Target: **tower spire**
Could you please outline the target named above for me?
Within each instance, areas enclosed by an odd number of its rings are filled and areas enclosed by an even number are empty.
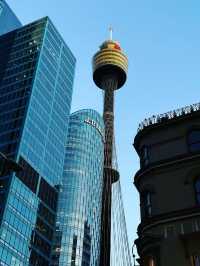
[[[109,28],[109,39],[112,40],[113,38],[113,29],[111,25]]]

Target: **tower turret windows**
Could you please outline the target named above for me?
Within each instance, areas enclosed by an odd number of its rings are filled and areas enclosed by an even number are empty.
[[[195,185],[195,191],[197,204],[200,205],[200,176],[197,180],[196,178]]]
[[[143,146],[140,153],[141,162],[141,166],[144,167],[148,165],[149,163],[149,147],[147,146]]]
[[[152,210],[151,197],[151,193],[149,192],[147,192],[145,198],[145,215],[149,217],[150,216],[152,215]]]
[[[150,191],[146,191],[142,193],[142,204],[143,202],[142,206],[144,217],[145,218],[150,217],[152,214],[152,201],[151,196],[152,196]]]
[[[191,131],[188,136],[188,140],[189,150],[193,152],[194,151],[200,151],[200,129],[196,130],[198,129]]]

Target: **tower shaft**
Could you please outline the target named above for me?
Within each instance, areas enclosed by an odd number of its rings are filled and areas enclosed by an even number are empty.
[[[117,87],[118,81],[117,83],[117,78],[113,75],[107,75],[102,80],[102,87],[105,91],[104,98],[104,106],[103,115],[105,127],[105,134],[104,157],[104,182],[102,202],[102,221],[101,244],[101,261],[100,265],[110,266],[110,260],[111,238],[111,210],[112,188],[112,184],[115,179],[116,173],[117,171],[113,169],[113,154],[114,132],[114,91]]]
[[[104,106],[103,115],[105,127],[105,137],[104,158],[104,166],[110,168],[112,168],[113,164],[112,166],[113,161],[112,159],[113,155],[114,131],[114,91],[117,87],[117,79],[114,75],[109,75],[104,78],[102,82],[102,88],[104,88]]]
[[[126,80],[128,65],[128,60],[126,56],[121,49],[120,44],[112,40],[112,39],[106,41],[100,46],[100,50],[94,55],[93,60],[93,79],[95,83],[100,89],[104,90],[104,107],[103,114],[105,129],[104,163],[104,181],[102,199],[101,231],[101,241],[100,264],[102,266],[110,266],[111,240],[111,216],[112,184],[119,180],[119,172],[117,171],[115,163],[116,163],[114,144],[114,91],[117,90],[123,86]]]

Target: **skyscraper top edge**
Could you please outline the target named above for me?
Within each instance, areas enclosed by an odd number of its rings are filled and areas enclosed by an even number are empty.
[[[75,64],[76,63],[76,59],[75,56],[69,47],[64,39],[61,35],[52,21],[49,16],[45,16],[41,18],[40,18],[21,26],[21,27],[25,27],[30,26],[34,24],[42,22],[46,22],[48,24],[49,22],[54,29],[56,33],[65,45],[67,48],[71,56],[71,57]],[[19,28],[14,30],[1,35],[0,37],[1,37],[14,31],[19,30]]]
[[[102,137],[103,142],[104,142],[105,134],[105,130],[104,121],[102,115],[99,114],[96,110],[92,109],[81,109],[71,114],[70,117],[71,120],[78,120],[79,122],[80,118],[85,122],[85,123],[90,125],[94,127],[99,133]]]
[[[22,27],[22,24],[20,20],[17,15],[16,15],[8,4],[5,0],[0,0],[0,3],[2,3],[6,5],[6,6],[9,10],[9,12],[11,12],[13,16],[15,16],[19,23],[19,25],[20,23]]]
[[[66,43],[66,42],[62,36],[57,29],[57,28],[52,21],[49,16],[44,17],[47,19],[47,24],[49,22],[54,28],[57,33],[62,40],[63,41],[70,52],[70,53],[74,60],[75,63],[76,61],[76,60],[75,56],[69,47]]]
[[[89,108],[83,108],[85,109],[81,109],[76,111],[72,113],[71,114],[70,116],[76,115],[82,113],[89,113],[87,112],[93,113],[97,115],[103,119],[101,114],[97,111],[95,109]]]
[[[42,17],[42,18],[35,20],[31,22],[27,23],[26,24],[21,26],[21,27],[5,33],[0,36],[0,38],[6,35],[11,33],[12,32],[17,31],[22,28],[33,25],[34,24],[42,22],[46,20],[46,23],[48,18],[49,17]]]

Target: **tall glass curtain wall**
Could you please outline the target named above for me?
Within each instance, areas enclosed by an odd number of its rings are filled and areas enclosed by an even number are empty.
[[[129,266],[133,265],[130,253],[129,244],[127,234],[126,224],[122,196],[120,180],[112,185],[112,199],[111,220],[111,266],[125,266],[123,265]]]
[[[62,176],[65,150],[64,145],[66,138],[68,126],[68,122],[71,105],[73,82],[74,75],[75,59],[71,52],[58,33],[49,19],[46,18],[45,29],[40,55],[34,79],[33,88],[31,95],[29,106],[23,132],[19,153],[20,156],[25,157],[30,161],[32,166],[37,171],[52,185],[56,185],[60,183],[60,179]],[[35,41],[29,42],[30,46],[35,46]]]
[[[53,257],[54,261],[53,265],[66,266],[99,266],[100,244],[101,205],[103,178],[104,144],[104,124],[102,118],[95,110],[88,110],[83,110],[73,113],[70,117],[68,137],[67,139],[63,179],[60,194],[58,208],[58,216],[56,226],[57,232],[55,240],[55,252]]]
[[[22,26],[21,22],[19,20],[11,9],[8,5],[4,0],[0,0],[0,35],[1,35],[13,30]]]
[[[0,265],[15,265],[22,266],[41,265],[46,266],[50,265],[50,255],[55,222],[58,192],[57,187],[61,180],[65,155],[64,144],[66,138],[71,101],[75,62],[74,57],[48,18],[44,18],[0,37],[0,125],[1,129],[0,136],[0,151],[5,153],[9,157],[17,160],[23,166],[23,171],[15,175],[7,176],[0,179],[1,226],[0,231]]]

